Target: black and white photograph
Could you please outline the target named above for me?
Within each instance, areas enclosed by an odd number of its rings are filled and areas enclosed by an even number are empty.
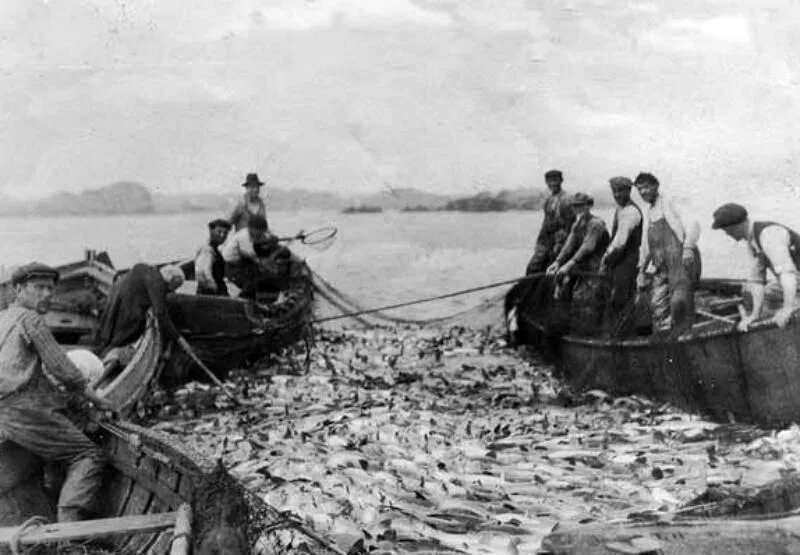
[[[743,555],[800,553],[800,4],[789,0],[200,0],[0,0],[0,555],[494,555]]]

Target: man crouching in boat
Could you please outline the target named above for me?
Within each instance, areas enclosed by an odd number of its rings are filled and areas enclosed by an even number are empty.
[[[68,390],[80,393],[101,408],[107,404],[96,397],[86,379],[65,354],[45,324],[41,315],[48,311],[58,276],[57,270],[38,263],[32,263],[17,270],[11,278],[17,297],[15,302],[0,315],[0,437],[4,437],[44,460],[68,464],[67,474],[58,501],[58,521],[82,520],[93,513],[96,494],[100,486],[104,460],[101,450],[62,413],[66,408],[66,398],[48,378],[53,378]]]
[[[576,217],[566,242],[554,261],[547,269],[547,276],[555,276],[566,296],[571,296],[570,311],[570,327],[572,331],[586,335],[592,335],[599,331],[606,301],[608,285],[605,279],[597,274],[601,260],[609,243],[609,235],[603,220],[590,212],[594,202],[590,195],[578,192],[570,201]]]
[[[712,229],[720,229],[736,241],[746,241],[748,252],[751,256],[750,264],[751,268],[747,289],[752,296],[752,311],[744,316],[738,325],[739,330],[746,331],[749,327],[760,315],[764,304],[767,267],[777,276],[782,292],[783,300],[781,308],[774,314],[772,321],[780,327],[785,327],[791,319],[796,296],[797,282],[797,271],[800,266],[800,234],[783,225],[772,222],[751,221],[745,208],[737,203],[727,203],[716,210],[713,214]]]
[[[194,261],[195,277],[197,284],[197,295],[228,296],[228,290],[225,281],[225,262],[219,250],[220,246],[224,244],[232,225],[227,220],[221,219],[216,219],[208,223],[209,233],[209,241],[199,249]]]
[[[280,246],[277,238],[269,232],[265,218],[253,214],[249,219],[247,228],[236,232],[223,248],[222,255],[226,264],[225,272],[228,279],[240,288],[239,296],[245,298],[256,298],[258,291],[271,282],[275,281],[279,276],[278,264],[280,260],[290,258],[290,252],[284,247]]]
[[[116,368],[126,366],[132,359],[135,352],[135,344],[145,331],[148,310],[152,309],[159,324],[162,335],[165,339],[175,340],[180,336],[169,315],[166,300],[167,295],[180,287],[184,281],[184,276],[180,268],[170,265],[158,269],[146,264],[140,263],[135,265],[115,283],[106,306],[101,317],[95,345],[102,355],[107,375]]]

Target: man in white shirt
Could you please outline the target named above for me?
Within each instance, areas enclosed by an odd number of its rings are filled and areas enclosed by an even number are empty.
[[[612,335],[626,335],[624,320],[628,320],[627,316],[633,316],[631,308],[635,299],[637,272],[642,236],[642,215],[638,206],[632,201],[630,196],[633,183],[628,177],[612,177],[609,181],[613,196],[617,204],[613,219],[611,240],[601,260],[600,273],[608,272],[611,284],[611,291],[608,307],[608,327]]]
[[[269,272],[269,268],[263,259],[279,247],[277,238],[268,233],[266,219],[258,215],[250,215],[247,228],[237,231],[223,247],[222,256],[225,262],[225,273],[227,278],[241,289],[239,296],[247,298],[255,298],[258,280],[265,274]]]
[[[791,318],[796,297],[797,283],[797,271],[800,264],[800,235],[787,227],[773,222],[757,222],[751,221],[745,208],[737,203],[727,203],[716,210],[713,215],[712,229],[721,229],[736,241],[746,241],[750,256],[750,273],[747,290],[752,296],[752,310],[741,321],[737,327],[742,331],[746,331],[751,323],[760,316],[764,302],[767,268],[777,277],[782,291],[783,300],[781,308],[774,314],[772,321],[780,327],[785,327]]]
[[[639,288],[646,288],[648,284],[648,270],[652,268],[651,303],[654,329],[659,331],[670,330],[672,335],[678,335],[690,329],[694,321],[694,291],[698,283],[701,272],[701,260],[697,244],[700,234],[699,223],[680,213],[671,201],[659,192],[660,183],[652,173],[640,173],[634,183],[647,206],[644,218],[643,238],[639,264]]]

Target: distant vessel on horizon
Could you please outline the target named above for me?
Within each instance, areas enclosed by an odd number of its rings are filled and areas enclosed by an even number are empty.
[[[383,212],[383,208],[379,206],[365,205],[359,206],[350,206],[343,209],[341,213],[348,214],[352,214],[375,213],[379,213]]]

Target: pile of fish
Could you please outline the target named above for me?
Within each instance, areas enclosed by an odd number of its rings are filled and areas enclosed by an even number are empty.
[[[550,368],[507,347],[503,339],[491,331],[477,331],[459,327],[435,331],[406,328],[319,332],[311,352],[277,357],[229,378],[228,385],[248,406],[236,408],[216,389],[196,382],[172,393],[160,392],[151,401],[154,428],[174,434],[212,457],[220,457],[230,472],[274,507],[298,515],[309,527],[347,553],[536,553],[543,539],[558,522],[587,522],[623,519],[633,514],[680,512],[711,485],[758,485],[800,470],[800,431],[796,427],[777,433],[737,424],[718,425],[638,397],[612,398],[598,390],[575,397],[553,377]]]

